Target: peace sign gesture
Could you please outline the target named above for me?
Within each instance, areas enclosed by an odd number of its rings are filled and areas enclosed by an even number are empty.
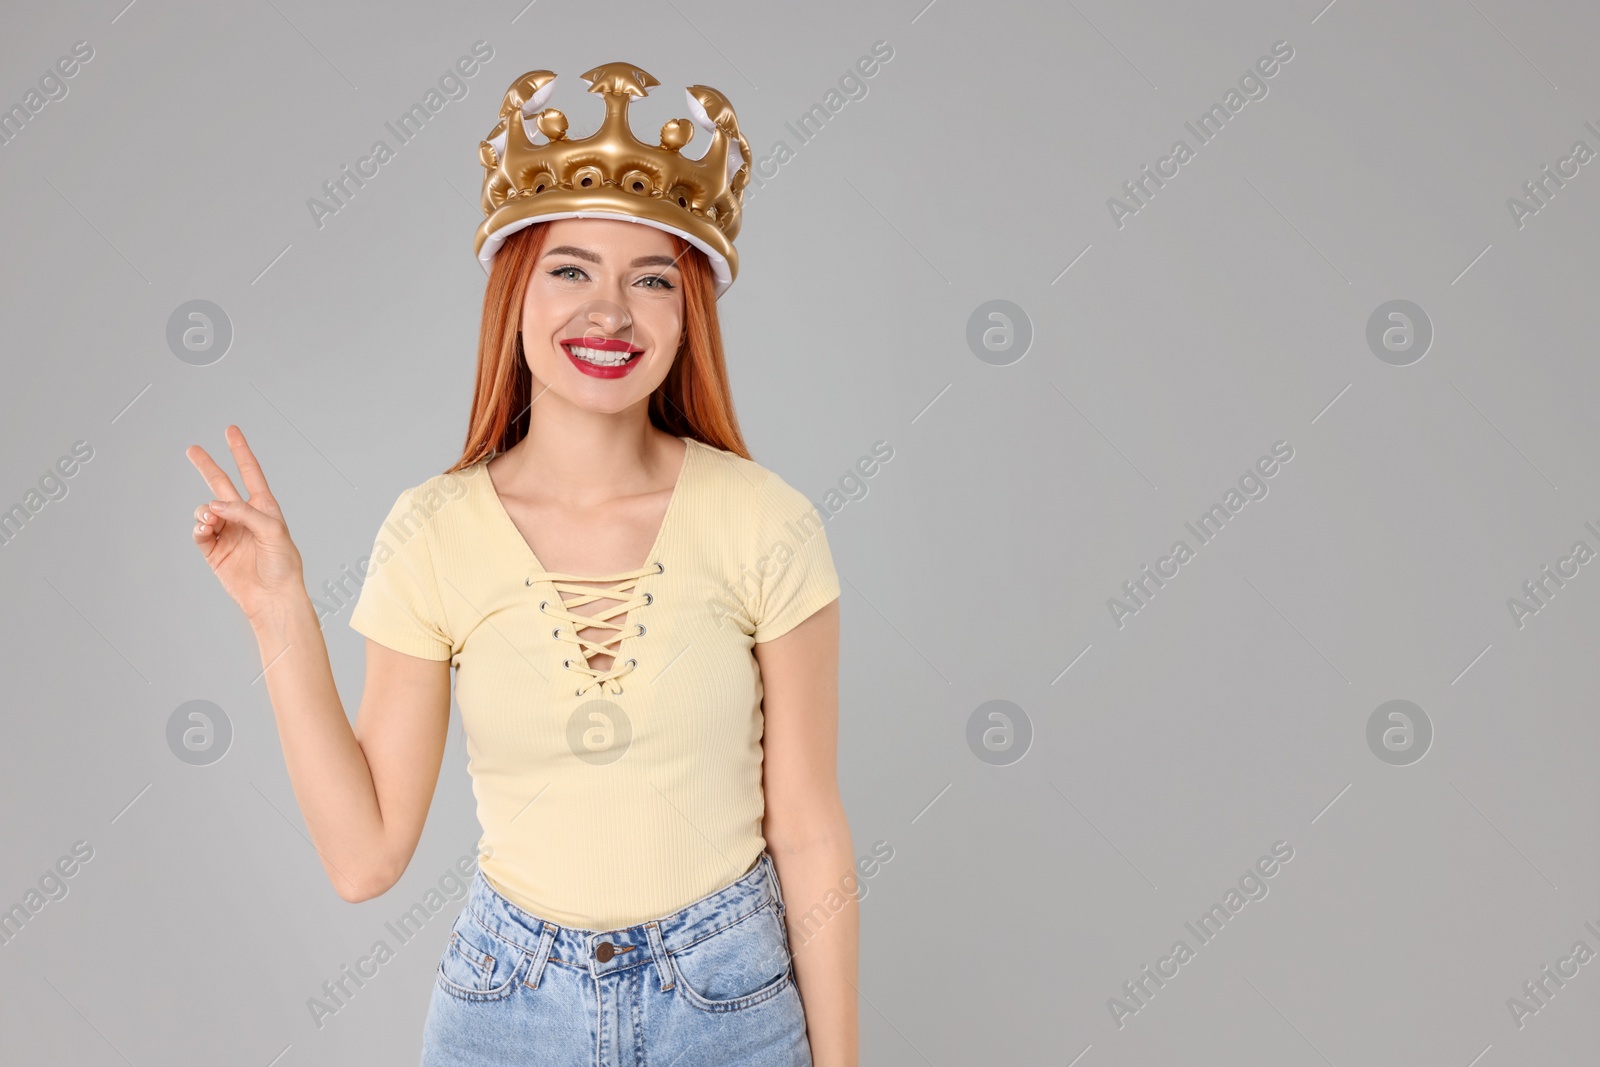
[[[305,594],[302,560],[290,537],[280,509],[269,488],[260,465],[237,425],[229,425],[224,433],[250,498],[244,501],[225,471],[199,445],[191,445],[185,453],[211,488],[214,499],[195,508],[196,525],[192,537],[228,594],[237,602],[253,625],[275,606]]]

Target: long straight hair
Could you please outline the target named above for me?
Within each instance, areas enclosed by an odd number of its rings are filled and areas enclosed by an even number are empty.
[[[527,435],[533,408],[532,383],[520,338],[521,311],[530,276],[544,243],[548,223],[540,221],[510,235],[493,258],[484,297],[474,392],[463,454],[446,473],[453,473],[510,448]],[[669,232],[682,272],[686,336],[664,381],[649,397],[648,412],[652,425],[675,436],[687,436],[750,460],[737,421],[730,391],[715,304],[713,275],[703,252]]]

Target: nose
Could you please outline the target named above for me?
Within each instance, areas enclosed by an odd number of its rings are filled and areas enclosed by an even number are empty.
[[[604,328],[617,329],[629,325],[631,321],[630,317],[624,312],[597,312],[590,312],[589,321],[594,324]]]
[[[614,300],[593,300],[582,311],[583,320],[598,331],[613,335],[631,326],[631,317],[625,307]]]

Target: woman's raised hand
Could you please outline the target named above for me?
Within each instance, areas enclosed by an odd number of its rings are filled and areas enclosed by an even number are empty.
[[[275,608],[305,594],[302,559],[291,539],[279,507],[268,486],[260,465],[238,427],[230,424],[224,433],[250,498],[244,501],[226,473],[199,445],[191,445],[185,453],[212,490],[213,500],[196,508],[193,539],[224,588],[253,624]]]

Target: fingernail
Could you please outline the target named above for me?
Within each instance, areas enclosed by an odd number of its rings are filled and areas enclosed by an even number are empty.
[[[219,513],[226,510],[226,502],[222,501],[214,500],[209,504],[212,510]]]

